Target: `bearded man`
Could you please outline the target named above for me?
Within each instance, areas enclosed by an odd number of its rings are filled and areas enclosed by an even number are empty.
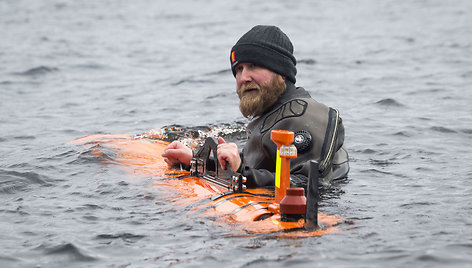
[[[325,184],[334,179],[346,177],[349,170],[348,155],[342,146],[344,141],[344,128],[338,111],[314,100],[305,89],[295,86],[296,78],[296,60],[293,54],[293,46],[289,38],[276,26],[257,25],[241,37],[233,47],[230,54],[231,69],[236,80],[236,88],[240,101],[240,111],[244,116],[253,120],[248,125],[249,138],[241,154],[235,143],[227,143],[222,137],[218,138],[217,158],[224,170],[227,162],[233,171],[240,173],[247,178],[247,187],[274,186],[274,176],[276,165],[276,145],[270,140],[270,134],[272,129],[289,130],[295,133],[294,144],[297,148],[298,156],[291,160],[290,182],[292,186],[306,187],[309,168],[309,159],[319,162],[321,175],[320,181]],[[193,156],[191,149],[178,142],[173,142],[166,149],[162,155],[169,167],[182,163],[188,166]]]

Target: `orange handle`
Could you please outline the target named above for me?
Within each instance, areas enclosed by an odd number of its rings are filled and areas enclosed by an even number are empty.
[[[294,137],[294,133],[292,131],[282,130],[271,130],[271,140],[276,144],[277,148],[276,166],[275,183],[275,202],[278,203],[285,197],[286,193],[286,189],[290,187],[290,158],[295,158],[297,154],[295,146],[291,145],[293,141]]]

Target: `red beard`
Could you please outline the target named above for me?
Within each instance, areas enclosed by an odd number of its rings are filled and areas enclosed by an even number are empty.
[[[254,117],[259,116],[276,102],[279,97],[284,93],[286,89],[286,85],[284,80],[281,76],[277,74],[269,81],[260,85],[254,82],[249,83],[241,85],[237,90],[237,93],[240,99],[240,110],[244,117]]]

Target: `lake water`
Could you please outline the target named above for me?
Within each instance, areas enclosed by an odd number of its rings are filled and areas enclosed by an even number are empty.
[[[0,267],[381,267],[470,267],[472,260],[472,91],[472,1],[456,0],[377,1],[373,0],[306,1],[232,1],[202,0],[162,1],[138,0],[132,1],[2,0],[0,7]],[[233,233],[229,226],[214,225],[211,219],[189,217],[168,194],[153,186],[150,178],[130,175],[115,165],[104,165],[83,148],[65,144],[75,138],[96,133],[141,133],[151,129],[176,124],[188,127],[230,125],[246,121],[239,113],[234,79],[229,69],[229,50],[241,35],[256,24],[276,24],[292,39],[298,64],[297,85],[306,87],[315,99],[340,110],[346,130],[345,145],[351,156],[351,170],[348,179],[325,190],[319,211],[340,215],[354,222],[351,230],[326,236],[301,239],[281,239],[268,235],[245,236]]]

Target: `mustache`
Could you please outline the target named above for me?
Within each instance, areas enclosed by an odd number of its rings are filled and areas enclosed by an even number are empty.
[[[251,83],[244,84],[240,86],[239,90],[242,94],[243,93],[248,90],[253,89],[255,89],[260,90],[261,88],[258,84],[254,82],[249,82]]]

